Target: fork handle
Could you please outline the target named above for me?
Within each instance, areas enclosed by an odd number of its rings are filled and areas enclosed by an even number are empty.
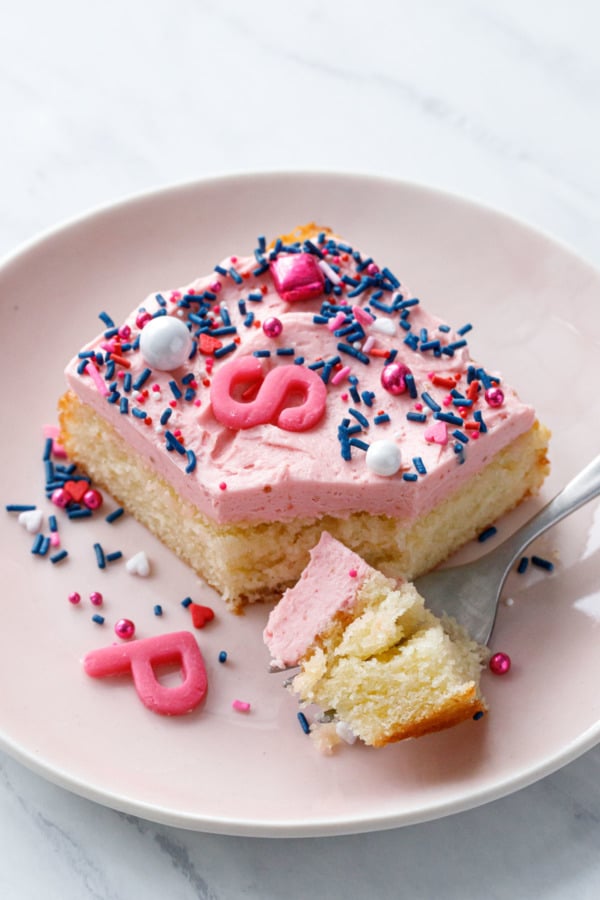
[[[579,473],[545,506],[502,544],[498,548],[498,556],[501,551],[506,560],[507,569],[529,544],[552,526],[596,497],[600,495],[600,456],[598,456]]]

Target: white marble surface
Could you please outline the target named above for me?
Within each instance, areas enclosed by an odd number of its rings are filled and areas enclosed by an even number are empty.
[[[594,0],[498,0],[327,2],[308,0],[301,4],[168,0],[106,0],[101,4],[22,0],[1,6],[0,31],[1,188],[0,255],[58,221],[138,191],[222,172],[296,168],[373,172],[415,180],[466,195],[509,212],[558,237],[600,265],[600,57],[597,51],[600,9]],[[0,753],[0,896],[5,900],[171,898],[382,897],[596,898],[600,888],[600,747],[540,782],[490,805],[434,822],[376,834],[318,839],[271,840],[203,835],[156,825],[97,806],[50,784]]]

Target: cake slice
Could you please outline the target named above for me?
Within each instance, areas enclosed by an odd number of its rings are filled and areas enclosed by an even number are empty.
[[[122,321],[100,313],[106,329],[85,346],[66,367],[67,390],[59,404],[61,439],[70,457],[237,609],[249,601],[275,599],[298,578],[324,529],[391,578],[413,578],[436,565],[508,510],[539,489],[547,472],[547,431],[537,422],[535,413],[496,372],[473,360],[468,346],[470,323],[453,324],[430,313],[393,272],[326,230],[310,224],[268,246],[261,236],[252,256],[224,258],[211,273],[181,288],[151,294]],[[444,297],[435,299],[444,314]]]
[[[423,599],[411,583],[396,583],[365,563],[358,555],[324,532],[297,584],[288,590],[270,614],[264,636],[275,669],[300,666],[300,672],[288,683],[303,705],[315,704],[328,716],[312,725],[312,734],[325,749],[341,739],[356,737],[375,747],[441,730],[483,713],[486,707],[479,685],[481,667],[487,656],[487,650],[473,642],[454,622],[439,619],[425,608]]]

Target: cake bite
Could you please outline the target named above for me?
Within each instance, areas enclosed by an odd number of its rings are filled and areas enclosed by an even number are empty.
[[[303,705],[316,704],[325,715],[317,716],[310,732],[322,748],[327,750],[340,741],[357,738],[374,747],[444,729],[483,714],[487,707],[480,691],[480,670],[488,655],[486,649],[473,642],[454,622],[437,618],[425,608],[423,599],[411,583],[389,580],[325,531],[310,555],[310,561],[296,585],[288,589],[269,617],[263,637],[272,657],[274,670],[300,666],[300,670],[288,683]]]
[[[411,579],[433,567],[541,486],[547,471],[547,431],[499,374],[472,359],[468,343],[471,325],[433,316],[392,270],[325,229],[311,224],[270,244],[261,236],[252,256],[227,256],[207,275],[180,288],[151,294],[122,321],[100,313],[105,327],[66,367],[67,390],[60,402],[61,439],[70,457],[237,609],[252,601],[275,599],[299,577],[323,531],[328,531],[388,577]],[[445,317],[444,297],[431,300]]]

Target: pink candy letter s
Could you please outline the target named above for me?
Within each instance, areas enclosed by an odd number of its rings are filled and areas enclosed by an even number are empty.
[[[92,651],[86,655],[83,661],[84,670],[90,677],[101,677],[130,673],[139,696],[145,706],[154,712],[164,715],[180,715],[191,712],[203,699],[207,691],[207,678],[202,655],[194,637],[190,632],[182,631],[165,634],[138,640],[125,644],[113,645]],[[163,685],[156,678],[153,666],[174,663],[181,667],[183,678],[181,683],[171,687]]]
[[[297,365],[278,366],[272,369],[264,376],[260,360],[255,357],[240,357],[226,364],[214,375],[211,387],[211,402],[215,418],[224,425],[233,430],[247,429],[260,424],[272,423],[285,430],[295,432],[305,431],[317,424],[324,414],[326,403],[326,388],[322,379],[313,370]],[[233,395],[234,390],[244,385],[249,386],[260,384],[256,397],[250,401],[236,400]],[[300,395],[303,401],[300,405],[285,405],[295,395]]]

